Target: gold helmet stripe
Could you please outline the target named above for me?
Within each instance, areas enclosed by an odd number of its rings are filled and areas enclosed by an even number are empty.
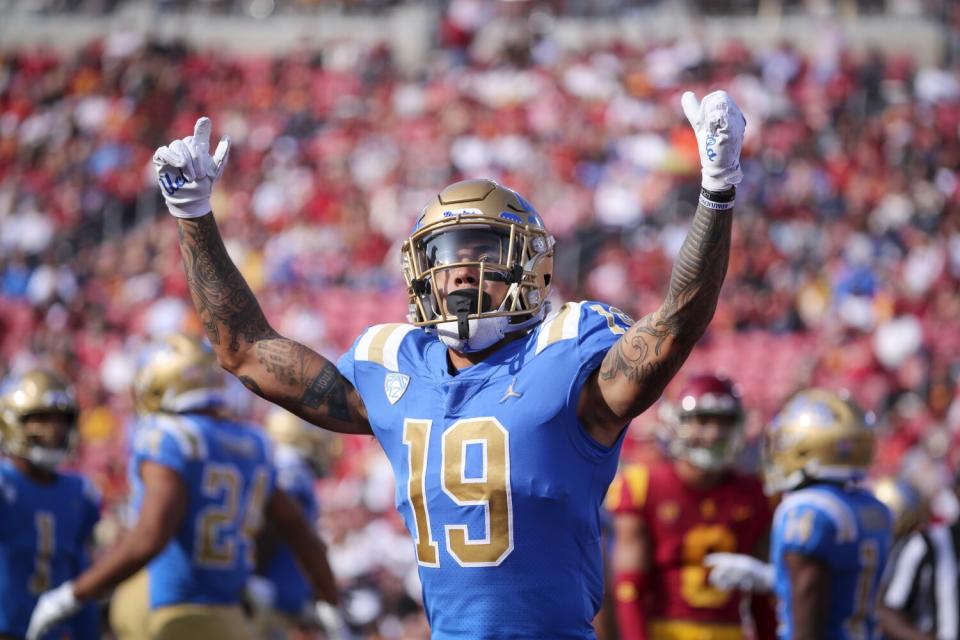
[[[538,335],[536,353],[538,354],[550,345],[562,340],[578,337],[580,314],[582,302],[571,303],[567,302],[557,312],[546,319],[542,326]]]
[[[355,351],[355,360],[372,362],[383,366],[389,370],[395,372],[399,371],[398,359],[400,346],[404,337],[417,327],[408,324],[393,323],[372,326],[362,336]]]

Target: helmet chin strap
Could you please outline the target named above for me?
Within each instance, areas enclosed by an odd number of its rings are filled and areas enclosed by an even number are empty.
[[[471,353],[484,350],[494,345],[510,333],[527,329],[541,322],[550,309],[549,302],[545,302],[537,313],[523,322],[511,322],[509,317],[504,316],[467,319],[468,315],[477,313],[476,303],[479,298],[483,301],[483,311],[490,311],[491,302],[488,293],[480,294],[477,289],[465,289],[452,292],[447,296],[447,308],[457,315],[457,320],[438,323],[435,327],[438,337],[446,346],[460,353]],[[501,312],[505,310],[513,292],[517,285],[513,284],[496,311]]]
[[[491,311],[492,301],[489,294],[474,288],[457,290],[449,293],[446,302],[448,310],[457,316],[457,320],[439,323],[436,328],[438,336],[443,343],[455,351],[466,353],[481,351],[499,342],[510,330],[509,318],[505,316],[468,319],[468,315],[478,313],[477,302],[481,301],[481,311],[487,312]],[[510,297],[508,292],[497,311],[503,311]]]
[[[471,319],[466,321],[468,337],[461,339],[459,330],[460,326],[459,320],[443,322],[437,325],[437,334],[441,341],[453,350],[463,353],[468,353],[481,351],[497,343],[505,336],[509,318],[502,316],[490,318]]]

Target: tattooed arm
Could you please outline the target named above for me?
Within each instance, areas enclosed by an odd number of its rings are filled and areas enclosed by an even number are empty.
[[[673,269],[666,298],[660,308],[635,323],[607,353],[600,367],[587,382],[579,400],[579,417],[592,437],[600,443],[610,445],[615,441],[624,425],[655,402],[686,359],[712,319],[728,264],[732,222],[732,211],[713,212],[702,204],[698,208],[690,230],[683,244]]]
[[[358,393],[331,362],[303,345],[279,335],[269,324],[249,287],[228,255],[212,214],[196,218],[178,220],[181,253],[193,302],[221,365],[239,378],[248,389],[317,425],[336,432],[372,434],[364,407]]]

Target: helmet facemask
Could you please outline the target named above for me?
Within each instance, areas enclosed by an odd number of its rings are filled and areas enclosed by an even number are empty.
[[[77,446],[76,413],[50,412],[23,416],[23,441],[17,449],[17,455],[27,460],[34,466],[47,471],[56,471],[65,460],[73,454]]]
[[[743,443],[743,432],[745,416],[739,389],[730,379],[714,374],[707,373],[692,375],[687,379],[676,403],[663,403],[661,411],[663,426],[660,435],[662,445],[672,458],[685,461],[704,471],[711,472],[722,471],[732,467]]]
[[[504,220],[476,220],[463,213],[417,229],[403,247],[403,273],[408,286],[410,322],[435,332],[445,344],[460,352],[480,351],[497,343],[508,333],[525,329],[541,320],[546,312],[553,257],[553,238],[541,227],[533,227]],[[506,291],[501,300],[491,299],[490,290],[493,282],[506,284]]]
[[[685,460],[697,468],[710,472],[726,470],[732,466],[742,445],[742,416],[730,414],[711,414],[704,413],[687,416],[681,420],[669,445],[670,452],[673,457]]]

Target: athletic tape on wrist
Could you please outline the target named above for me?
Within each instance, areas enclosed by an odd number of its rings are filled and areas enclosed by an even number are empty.
[[[736,201],[722,202],[722,203],[713,201],[708,199],[702,194],[699,197],[699,204],[705,208],[716,211],[723,211],[733,209]]]

